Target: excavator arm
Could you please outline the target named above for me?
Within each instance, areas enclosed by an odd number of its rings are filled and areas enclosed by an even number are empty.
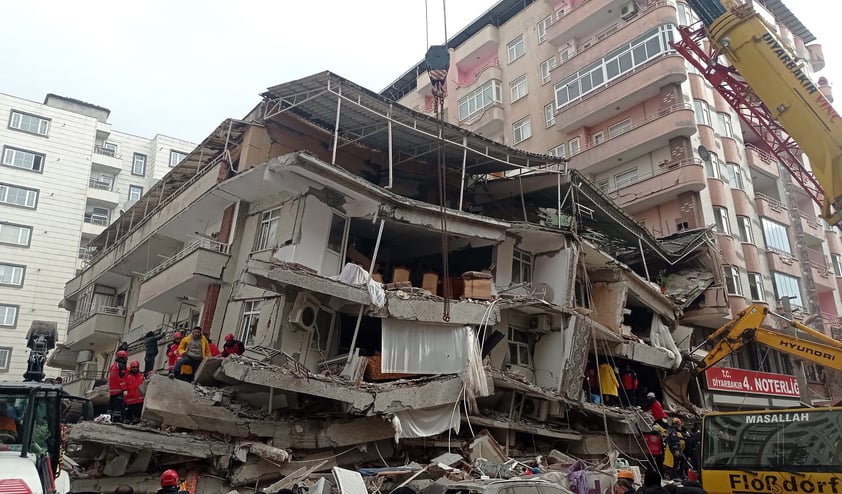
[[[736,318],[722,326],[707,338],[706,343],[712,343],[712,348],[696,368],[694,373],[699,374],[750,342],[755,342],[787,354],[833,369],[842,371],[842,343],[796,321],[783,318],[788,324],[797,330],[810,336],[812,340],[803,339],[760,326],[768,315],[782,317],[768,311],[766,307],[759,305],[750,305]]]

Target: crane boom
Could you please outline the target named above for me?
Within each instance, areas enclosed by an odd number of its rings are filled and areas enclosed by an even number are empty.
[[[740,4],[732,0],[689,0],[690,5],[705,25],[704,33],[715,48],[715,54],[724,56],[733,67],[700,67],[692,48],[688,46],[686,27],[682,34],[685,42],[675,44],[676,48],[710,80],[713,73],[719,70],[719,79],[732,79],[731,90],[750,89],[759,101],[743,104],[748,108],[737,108],[734,100],[746,94],[726,98],[776,154],[787,152],[781,158],[792,175],[821,207],[823,218],[831,224],[839,225],[842,206],[842,119],[819,89],[810,79],[803,64],[776,35],[754,9],[752,3]],[[793,144],[797,145],[809,158],[812,171],[806,170],[797,158]],[[779,136],[781,129],[787,136]]]

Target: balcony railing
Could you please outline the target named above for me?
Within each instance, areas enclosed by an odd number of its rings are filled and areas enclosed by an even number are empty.
[[[800,215],[810,227],[819,229],[823,229],[823,225],[821,220],[817,216],[813,215],[809,215],[802,212],[799,212]]]
[[[747,150],[752,150],[757,153],[759,158],[763,161],[769,163],[777,163],[777,161],[773,155],[755,145],[749,143],[745,145]]]
[[[94,153],[100,155],[107,156],[115,158],[120,159],[121,157],[115,150],[101,146],[102,145],[96,145],[94,149]]]
[[[112,191],[113,187],[113,182],[103,181],[92,178],[89,181],[89,187],[92,188],[109,191]]]
[[[702,166],[702,161],[696,158],[679,160],[674,162],[664,163],[657,172],[638,175],[636,179],[620,185],[602,189],[605,193],[610,194],[625,188],[655,177],[669,173],[677,169],[688,166]]]
[[[84,218],[84,222],[87,223],[104,226],[107,226],[109,222],[109,218],[107,216],[89,213],[85,213]]]
[[[125,317],[126,312],[124,307],[99,306],[91,308],[91,310],[87,312],[79,314],[74,314],[74,317],[70,319],[69,330],[93,316],[98,315],[107,315]]]
[[[106,379],[107,375],[100,371],[79,371],[69,374],[63,378],[63,384],[66,385],[79,381],[84,380],[95,380]]]
[[[788,209],[783,203],[776,199],[770,196],[760,193],[755,193],[755,199],[761,199],[769,203],[770,208],[774,211],[779,212],[784,211]]]
[[[151,270],[146,273],[143,278],[144,282],[148,280],[176,263],[180,260],[199,249],[205,249],[215,251],[227,255],[229,252],[229,245],[209,239],[203,238],[195,239],[187,244],[186,247]]]

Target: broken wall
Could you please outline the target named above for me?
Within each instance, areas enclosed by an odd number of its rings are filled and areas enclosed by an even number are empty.
[[[561,307],[573,307],[575,296],[576,267],[578,263],[578,248],[572,246],[555,252],[537,255],[534,259],[533,285],[540,283],[545,283],[551,287],[553,294],[552,298],[547,300]]]
[[[577,314],[570,319],[563,332],[565,353],[564,354],[565,365],[562,374],[558,392],[570,399],[581,400],[582,385],[588,359],[591,337],[591,333],[584,316]]]
[[[591,288],[592,312],[591,317],[604,326],[615,331],[619,332],[621,328],[623,320],[623,312],[626,303],[628,292],[628,284],[624,281],[619,281],[615,282],[596,282],[592,283]]]

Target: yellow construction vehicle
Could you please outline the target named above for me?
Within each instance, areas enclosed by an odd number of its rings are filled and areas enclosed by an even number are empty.
[[[839,225],[842,206],[842,119],[816,84],[808,76],[804,64],[776,34],[776,26],[767,23],[755,10],[753,2],[740,3],[735,0],[687,0],[704,25],[701,29],[679,28],[682,39],[673,46],[694,65],[732,105],[746,124],[756,132],[809,195],[821,206],[823,218],[833,225]],[[795,144],[809,157],[810,170],[800,162]],[[701,47],[704,36],[711,44],[709,51]],[[720,64],[720,56],[724,56],[731,66]]]

